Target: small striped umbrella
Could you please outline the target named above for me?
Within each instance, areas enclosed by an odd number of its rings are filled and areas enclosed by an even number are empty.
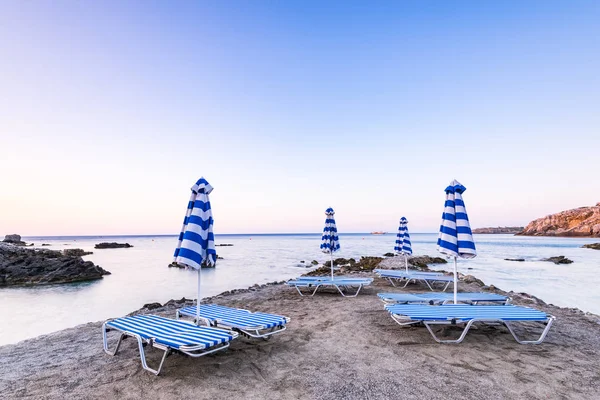
[[[216,264],[216,252],[214,243],[213,224],[213,220],[209,196],[213,188],[202,176],[191,189],[192,193],[187,208],[177,247],[174,254],[174,262],[196,270],[197,270],[198,282],[196,317],[197,323],[200,319],[200,303],[201,295],[200,291],[201,285],[201,268],[203,265],[212,266]]]
[[[339,239],[338,237],[336,223],[334,217],[335,211],[330,207],[325,211],[326,217],[325,225],[323,230],[322,241],[320,247],[323,252],[331,254],[331,276],[333,280],[333,253],[340,249]]]
[[[437,244],[438,252],[454,258],[454,302],[456,305],[457,299],[457,257],[468,259],[476,257],[476,250],[464,202],[463,203],[462,194],[467,188],[454,179],[449,186],[445,189],[446,195],[445,206]]]
[[[394,249],[396,253],[404,255],[405,263],[405,268],[408,273],[408,255],[412,255],[412,249],[409,232],[407,227],[408,221],[404,216],[400,220],[396,241]]]

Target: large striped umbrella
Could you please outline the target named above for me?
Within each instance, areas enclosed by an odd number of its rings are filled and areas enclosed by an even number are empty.
[[[396,253],[404,255],[405,263],[405,268],[408,273],[408,255],[412,255],[412,249],[409,232],[407,227],[408,221],[404,216],[400,220],[396,241],[394,249]]]
[[[462,194],[467,188],[454,179],[449,186],[445,189],[446,195],[445,206],[437,244],[438,252],[454,258],[454,302],[456,305],[457,299],[457,257],[468,259],[476,257],[476,250],[464,202],[463,203]]]
[[[330,207],[325,211],[326,217],[325,226],[323,230],[322,241],[320,247],[323,252],[331,254],[331,277],[333,280],[333,253],[340,249],[339,238],[338,239],[337,229],[334,217],[335,211]]]
[[[199,302],[201,298],[200,288],[201,286],[201,268],[203,265],[212,266],[216,264],[216,252],[214,243],[213,224],[213,220],[210,202],[208,196],[214,188],[202,177],[196,183],[191,189],[192,193],[188,205],[177,247],[174,254],[174,262],[196,270],[198,279],[196,317],[196,321],[200,321],[200,306]]]

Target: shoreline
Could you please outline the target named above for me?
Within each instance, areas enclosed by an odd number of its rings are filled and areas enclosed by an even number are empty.
[[[266,399],[393,398],[438,399],[455,397],[464,399],[489,398],[596,398],[600,393],[600,375],[597,370],[597,361],[600,357],[600,316],[577,309],[557,307],[526,293],[506,292],[492,286],[485,286],[475,277],[463,276],[459,286],[460,291],[488,291],[507,294],[515,304],[535,307],[558,317],[543,344],[532,346],[518,345],[502,327],[485,327],[471,331],[461,345],[437,345],[424,327],[401,327],[390,318],[376,292],[425,292],[421,285],[409,285],[405,290],[393,287],[378,277],[355,298],[344,298],[333,292],[325,291],[312,297],[300,297],[293,288],[277,282],[227,291],[202,301],[292,317],[287,330],[266,341],[236,339],[227,351],[197,359],[176,355],[167,358],[162,374],[156,377],[142,370],[135,341],[126,339],[116,357],[107,355],[102,351],[101,320],[0,347],[0,364],[12,366],[0,378],[0,398],[139,398],[262,398]],[[130,314],[149,313],[174,317],[174,310],[192,301],[172,300],[164,304],[146,305]],[[538,327],[525,323],[520,332],[537,333]],[[158,352],[149,351],[148,357],[151,364],[160,358]],[[386,258],[380,266],[389,269],[396,260]],[[372,277],[372,273],[359,272],[351,275]]]

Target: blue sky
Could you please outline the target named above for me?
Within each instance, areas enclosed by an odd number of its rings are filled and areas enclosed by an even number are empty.
[[[473,226],[521,225],[548,213],[600,202],[599,157],[600,129],[600,3],[593,1],[497,1],[331,2],[140,2],[10,2],[0,3],[0,122],[1,148],[0,234],[16,232],[26,235],[171,233],[179,231],[191,185],[202,175],[215,187],[212,198],[217,233],[320,232],[326,207],[334,207],[340,231],[396,230],[399,217],[405,214],[413,232],[438,230],[446,185],[455,178],[468,187],[464,197]]]

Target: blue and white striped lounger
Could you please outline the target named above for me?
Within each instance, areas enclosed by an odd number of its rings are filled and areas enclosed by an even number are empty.
[[[356,297],[364,285],[365,286],[370,285],[374,279],[368,278],[355,278],[335,277],[332,279],[329,277],[321,279],[301,279],[291,280],[286,283],[289,286],[294,286],[301,296],[304,296],[300,289],[301,287],[304,288],[314,289],[311,294],[312,297],[320,287],[335,287],[343,297]],[[343,292],[347,290],[351,287],[357,287],[355,294],[346,294]]]
[[[453,301],[453,293],[435,292],[430,293],[379,293],[378,295],[385,303],[394,304],[410,303],[411,304],[417,303],[426,304],[445,304]],[[478,293],[465,292],[467,293],[457,293],[457,302],[475,304],[482,302],[490,302],[507,304],[509,301],[509,297],[491,293],[480,292]]]
[[[189,322],[175,320],[153,315],[138,315],[107,320],[103,325],[103,346],[106,353],[112,356],[116,354],[123,339],[129,335],[137,339],[141,359],[142,367],[156,375],[160,373],[163,364],[168,354],[172,352],[178,352],[193,357],[198,357],[213,353],[217,351],[224,350],[229,346],[229,342],[239,335],[235,332],[213,327],[199,327]],[[144,348],[144,344],[165,351],[157,371],[147,365]],[[108,349],[107,331],[116,330],[121,333],[119,340],[114,351]]]
[[[256,312],[213,304],[200,304],[200,317],[208,325],[217,326],[238,331],[247,337],[268,339],[272,335],[286,330],[286,324],[290,321],[289,317],[279,315]],[[177,320],[182,316],[196,318],[196,306],[190,306],[177,310]]]
[[[434,291],[433,285],[438,282],[446,283],[442,290],[445,291],[453,281],[453,277],[444,274],[440,272],[428,272],[414,271],[386,270],[376,269],[375,271],[380,277],[385,278],[394,286],[396,286],[393,280],[403,280],[407,282],[401,287],[406,287],[410,282],[420,281],[424,282],[430,290]]]
[[[471,305],[457,304],[435,305],[409,304],[389,304],[384,307],[399,325],[408,325],[418,323],[423,323],[437,343],[461,343],[472,325],[477,322],[486,323],[500,323],[505,325],[518,343],[523,344],[539,344],[544,340],[553,322],[555,317],[538,310],[526,307],[513,305]],[[545,323],[546,327],[537,340],[521,340],[513,330],[510,323],[534,321]],[[451,340],[440,340],[430,327],[434,325],[457,325],[466,324],[459,338]]]

